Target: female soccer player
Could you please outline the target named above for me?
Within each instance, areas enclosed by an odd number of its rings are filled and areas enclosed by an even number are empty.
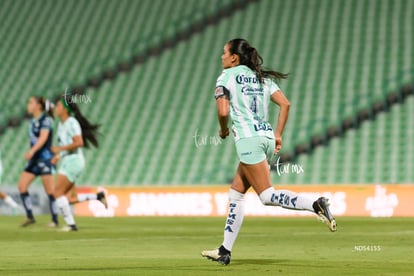
[[[225,44],[222,59],[223,71],[216,83],[215,95],[220,127],[219,136],[224,139],[229,135],[228,123],[230,114],[237,153],[240,161],[229,194],[229,211],[224,230],[224,241],[218,249],[202,251],[202,256],[226,265],[230,263],[231,251],[243,221],[244,211],[244,195],[250,187],[254,189],[263,204],[298,210],[307,210],[315,213],[328,224],[331,231],[336,231],[336,223],[328,207],[327,199],[322,197],[315,201],[287,190],[275,190],[272,186],[269,169],[268,161],[282,149],[282,135],[288,116],[288,112],[290,104],[276,83],[277,80],[287,78],[286,74],[270,70],[264,70],[261,65],[263,61],[256,49],[243,39],[234,39]],[[268,106],[270,101],[280,106],[280,111],[277,126],[274,131],[267,121],[268,113]]]
[[[49,107],[49,102],[42,97],[38,96],[31,96],[27,106],[27,111],[32,117],[29,128],[30,142],[30,150],[24,155],[27,162],[18,184],[18,187],[23,204],[26,213],[27,219],[21,226],[24,227],[34,224],[35,220],[33,213],[31,199],[28,190],[31,183],[37,176],[41,176],[44,188],[49,198],[49,205],[52,217],[52,221],[49,226],[54,227],[58,225],[57,214],[57,210],[55,204],[55,198],[53,194],[53,179],[54,167],[51,161],[53,154],[51,150],[53,131],[53,119],[52,121],[53,112]]]
[[[91,124],[82,114],[76,103],[72,102],[70,96],[65,94],[57,103],[55,109],[55,113],[60,120],[57,133],[59,146],[51,148],[55,155],[52,160],[55,165],[60,159],[60,164],[55,189],[55,196],[57,205],[62,213],[67,226],[63,227],[61,231],[77,231],[78,229],[69,205],[69,201],[66,195],[71,191],[83,171],[85,166],[85,162],[82,150],[82,146],[88,148],[90,143],[96,147],[98,147],[97,133],[98,125]],[[106,202],[103,193],[98,193],[104,198],[96,198]]]

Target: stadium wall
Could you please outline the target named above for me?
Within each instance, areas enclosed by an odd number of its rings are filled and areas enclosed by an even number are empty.
[[[146,187],[112,187],[108,188],[94,187],[78,187],[78,193],[89,193],[104,190],[107,196],[109,208],[105,209],[99,201],[92,201],[76,204],[74,209],[77,216],[111,217],[118,216],[226,216],[227,210],[228,198],[227,194],[229,186],[225,185],[216,186]],[[350,185],[289,185],[277,186],[278,189],[287,189],[313,197],[325,196],[330,199],[331,209],[335,216],[389,217],[414,217],[414,210],[412,203],[414,196],[414,184],[364,185],[348,184]],[[263,206],[254,192],[250,191],[246,196],[246,216],[290,217],[301,216],[313,216],[309,213],[293,211],[285,209]],[[34,214],[49,214],[48,201],[43,189],[40,185],[35,185],[29,189],[32,197]],[[0,200],[0,215],[23,215],[21,211],[12,209]],[[20,198],[16,187],[7,186],[1,188],[20,203]]]
[[[48,198],[41,185],[32,185],[29,189],[30,194],[32,203],[33,211],[34,215],[41,214],[50,214],[49,207],[49,203]],[[1,185],[0,191],[5,192],[15,200],[18,204],[22,205],[19,192],[18,191],[17,186],[6,185]],[[23,215],[24,211],[23,207],[20,209],[15,209],[11,208],[2,200],[0,200],[0,215]]]
[[[220,186],[176,187],[129,187],[120,188],[112,187],[102,190],[106,191],[109,208],[105,209],[100,202],[92,201],[75,205],[75,211],[78,216],[110,217],[115,216],[225,216],[227,212],[228,196],[228,186]],[[414,185],[397,185],[302,185],[278,186],[278,189],[287,189],[314,197],[324,196],[330,199],[332,212],[336,216],[391,217],[395,216],[402,217],[414,216],[414,210],[412,206],[412,199],[414,195]],[[282,217],[303,216],[313,216],[308,212],[300,212],[279,208],[263,206],[254,192],[250,191],[246,196],[246,216],[278,216]],[[78,192],[93,192],[101,188],[81,187]]]

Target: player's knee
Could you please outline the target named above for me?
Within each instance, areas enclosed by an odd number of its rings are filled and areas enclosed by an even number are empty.
[[[61,197],[57,197],[56,200],[56,204],[58,208],[62,208],[67,205],[69,204],[69,202],[66,196],[59,196]]]
[[[28,188],[28,186],[23,184],[19,182],[18,185],[18,189],[19,193],[23,193],[27,192]]]
[[[244,200],[244,194],[237,191],[233,189],[230,189],[229,192],[229,198],[230,202],[235,201],[240,201]]]
[[[275,195],[275,191],[273,187],[270,187],[262,192],[259,196],[260,200],[262,203],[262,204],[267,206],[269,205],[273,206],[275,205],[275,201],[274,199]]]
[[[54,190],[53,193],[53,195],[56,199],[65,195],[65,190],[61,188],[63,187],[57,185]]]

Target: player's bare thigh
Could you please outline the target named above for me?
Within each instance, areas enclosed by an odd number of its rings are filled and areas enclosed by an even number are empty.
[[[27,192],[29,187],[31,183],[36,177],[37,176],[33,174],[25,171],[23,171],[21,175],[20,179],[18,183],[18,189],[20,193],[22,193]]]
[[[244,193],[248,192],[247,191],[250,187],[250,185],[246,178],[243,175],[240,166],[243,163],[239,163],[239,165],[237,169],[236,174],[231,187],[232,189],[244,194]]]
[[[245,178],[246,182],[250,184],[258,195],[259,195],[265,190],[272,186],[271,182],[270,173],[267,160],[261,162],[256,164],[248,164],[240,163],[239,166],[238,171],[240,171],[241,177]]]
[[[70,203],[70,204],[74,204],[79,202],[78,199],[77,194],[77,190],[75,185],[73,185],[70,190],[66,193],[66,197],[67,197]]]
[[[55,189],[55,198],[57,198],[61,196],[64,196],[67,192],[71,190],[74,184],[70,182],[66,176],[62,174],[58,174]]]
[[[43,182],[44,189],[47,194],[52,195],[54,194],[54,175],[44,175],[40,178],[42,178],[42,184]]]

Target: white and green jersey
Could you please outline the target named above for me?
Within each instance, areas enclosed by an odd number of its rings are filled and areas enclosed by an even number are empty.
[[[64,146],[69,145],[73,143],[73,137],[76,136],[82,135],[82,130],[79,123],[74,117],[70,116],[64,123],[60,122],[59,123],[58,125],[57,136],[59,146]],[[83,153],[81,149],[82,148],[77,148],[74,150],[69,152],[67,151],[61,151],[59,156],[63,157],[68,155],[77,154],[83,157]]]
[[[246,66],[240,65],[235,67],[224,69],[222,73],[217,80],[215,94],[216,98],[221,96],[227,94],[230,100],[230,114],[232,121],[232,129],[236,141],[242,138],[261,136],[265,136],[270,138],[274,138],[274,134],[271,125],[267,122],[268,118],[268,108],[271,95],[279,89],[278,85],[271,79],[265,79],[261,81],[256,77],[256,73]]]

